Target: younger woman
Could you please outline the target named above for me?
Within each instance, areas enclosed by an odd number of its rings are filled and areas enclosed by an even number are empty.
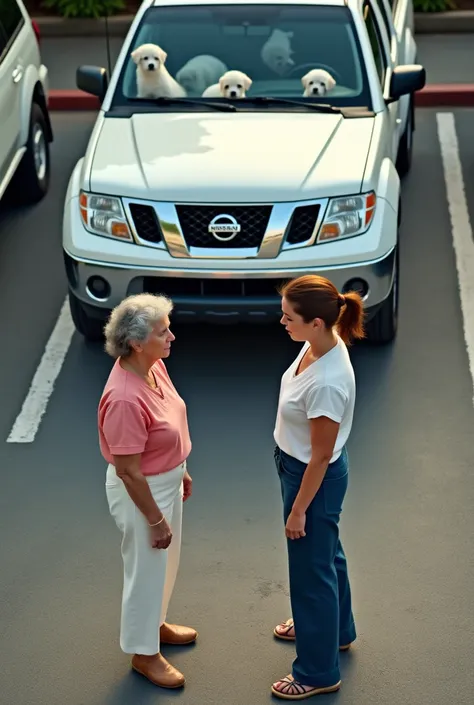
[[[355,399],[355,378],[346,345],[354,338],[363,338],[363,303],[355,291],[341,295],[328,279],[309,274],[291,281],[282,290],[282,323],[292,339],[305,344],[282,378],[274,437],[276,442],[275,459],[281,483],[289,563],[289,576],[292,617],[274,629],[275,637],[295,641],[296,655],[291,674],[274,683],[272,689],[273,694],[284,699],[298,700],[340,689],[339,649],[347,649],[356,637],[346,559],[339,537],[339,520],[348,483],[348,460],[346,445],[351,429]]]

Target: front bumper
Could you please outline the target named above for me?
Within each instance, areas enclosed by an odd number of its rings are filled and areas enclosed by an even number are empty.
[[[297,270],[225,271],[204,272],[197,270],[161,270],[157,268],[132,268],[89,261],[78,261],[64,251],[66,269],[70,291],[81,302],[90,316],[104,318],[126,296],[139,293],[165,293],[172,298],[174,305],[173,319],[178,320],[220,322],[261,321],[278,319],[281,315],[280,297],[277,290],[279,285],[290,278],[310,273],[328,277],[341,292],[364,285],[367,290],[363,298],[369,320],[388,296],[392,286],[395,263],[395,248],[383,257],[372,261],[329,268],[309,267]],[[97,276],[105,281],[109,290],[100,292],[97,287]]]
[[[398,233],[397,214],[386,199],[379,198],[373,221],[367,231],[360,236],[318,245],[296,247],[289,249],[280,248],[277,235],[282,239],[287,216],[267,227],[267,247],[261,246],[258,256],[240,251],[236,254],[212,253],[208,256],[196,256],[192,253],[183,253],[181,247],[175,247],[176,252],[172,255],[166,247],[130,243],[94,235],[84,228],[78,208],[79,174],[82,167],[79,162],[70,180],[63,217],[63,248],[70,291],[82,304],[91,316],[103,317],[128,295],[145,292],[168,294],[174,301],[174,319],[218,321],[223,322],[273,320],[281,315],[279,285],[288,279],[308,273],[320,274],[331,280],[341,292],[353,287],[356,279],[366,290],[363,300],[369,318],[389,295],[393,281]],[[158,204],[160,212],[171,216],[162,220],[174,224],[176,215],[170,204]],[[295,204],[276,204],[274,214],[285,212]],[[94,285],[94,277],[102,278],[104,291],[100,292]],[[170,235],[170,243],[177,239]]]

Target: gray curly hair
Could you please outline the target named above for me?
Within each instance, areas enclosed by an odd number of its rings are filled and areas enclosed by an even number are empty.
[[[105,350],[112,357],[116,359],[120,357],[126,358],[134,351],[131,345],[132,341],[142,343],[146,341],[155,325],[169,315],[173,308],[173,302],[164,295],[138,294],[126,298],[114,308],[104,329],[105,339]]]

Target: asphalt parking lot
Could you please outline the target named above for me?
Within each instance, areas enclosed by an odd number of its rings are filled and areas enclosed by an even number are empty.
[[[272,456],[272,432],[280,375],[298,350],[279,327],[178,327],[168,370],[188,404],[194,448],[190,461],[195,496],[186,504],[182,564],[169,619],[197,627],[201,636],[195,648],[163,652],[188,676],[184,692],[165,693],[130,672],[128,658],[119,651],[118,635],[121,576],[119,537],[107,511],[104,489],[105,466],[97,447],[96,406],[112,362],[101,349],[74,335],[36,435],[32,443],[7,443],[65,298],[66,284],[60,247],[62,204],[70,171],[84,149],[95,116],[87,114],[55,114],[52,191],[42,204],[22,212],[5,206],[0,212],[0,306],[3,335],[0,370],[0,451],[2,480],[0,496],[0,625],[0,701],[6,705],[169,705],[260,705],[271,701],[270,684],[290,671],[293,646],[272,640],[273,625],[289,616],[285,548],[279,492]],[[471,651],[474,629],[472,548],[474,544],[473,395],[469,362],[473,288],[469,286],[470,222],[474,217],[474,110],[453,113],[468,209],[465,213],[457,191],[448,191],[457,179],[449,131],[439,132],[436,110],[419,110],[413,170],[405,181],[401,238],[400,329],[395,345],[377,349],[361,344],[352,351],[358,387],[355,421],[349,447],[352,476],[341,529],[351,572],[359,638],[352,652],[342,655],[343,688],[322,700],[329,705],[471,705],[474,686]],[[443,165],[440,138],[448,160]]]

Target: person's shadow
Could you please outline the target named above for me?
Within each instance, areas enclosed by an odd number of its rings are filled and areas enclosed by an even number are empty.
[[[169,698],[183,697],[184,688],[174,689],[163,689],[156,686],[140,674],[134,671],[129,667],[123,678],[112,687],[108,696],[102,705],[129,705],[132,703],[139,705],[156,705],[157,699],[161,696],[165,695]],[[178,646],[166,645],[163,649],[163,656],[179,669],[179,654],[186,654],[189,649],[195,648],[195,644],[191,644],[184,646]]]

